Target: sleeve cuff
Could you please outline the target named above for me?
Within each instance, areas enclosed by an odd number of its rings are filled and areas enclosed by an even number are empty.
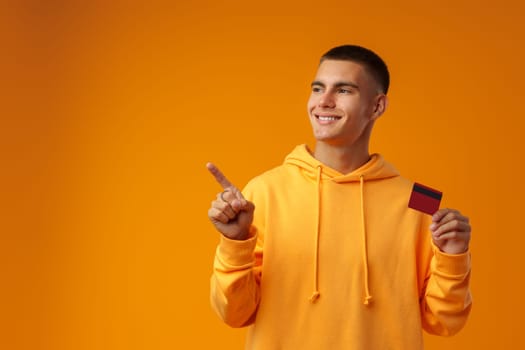
[[[439,248],[432,244],[432,248],[434,253],[434,268],[438,271],[445,274],[449,275],[453,275],[460,276],[467,274],[470,270],[471,266],[471,257],[470,250],[464,253],[458,254],[449,254],[442,252]]]
[[[255,229],[250,229],[250,237],[245,240],[233,240],[221,235],[220,242],[217,249],[217,254],[225,264],[235,266],[242,266],[253,262],[255,258],[254,256],[254,252],[257,242],[257,234]]]

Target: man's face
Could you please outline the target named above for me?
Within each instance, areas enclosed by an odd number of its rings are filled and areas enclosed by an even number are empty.
[[[319,66],[315,79],[312,84],[311,94],[308,103],[308,112],[316,140],[337,146],[349,146],[368,145],[369,135],[375,119],[381,114],[382,110],[378,114],[378,100],[385,95],[379,93],[377,84],[361,65],[350,61],[336,60],[324,60]]]

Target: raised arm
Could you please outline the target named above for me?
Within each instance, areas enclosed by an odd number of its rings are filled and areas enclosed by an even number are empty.
[[[432,334],[443,335],[452,335],[458,332],[464,325],[470,312],[472,302],[469,285],[471,265],[469,247],[471,229],[468,218],[455,209],[441,209],[433,215],[430,229],[432,234],[433,250],[428,278],[421,303],[421,311],[423,328]]]
[[[211,305],[224,322],[233,327],[242,327],[252,323],[260,298],[260,287],[262,252],[262,245],[258,240],[257,233],[252,224],[255,207],[253,203],[245,199],[237,187],[230,183],[221,171],[214,164],[208,163],[207,168],[224,190],[217,195],[208,212],[208,217],[216,228],[222,235],[215,256],[213,274],[211,278]]]

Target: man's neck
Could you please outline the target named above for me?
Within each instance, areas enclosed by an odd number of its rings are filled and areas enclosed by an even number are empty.
[[[317,142],[313,156],[322,163],[339,172],[342,174],[348,174],[362,166],[369,161],[370,157],[367,145],[363,147],[349,147],[332,145],[322,142]]]

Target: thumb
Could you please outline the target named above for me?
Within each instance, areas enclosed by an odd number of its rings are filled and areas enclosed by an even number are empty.
[[[255,208],[254,204],[252,202],[248,201],[242,197],[240,198],[242,199],[237,199],[231,202],[231,205],[235,212],[244,211],[249,212],[253,212]]]
[[[246,205],[246,201],[247,202],[242,193],[238,188],[234,187],[231,187],[232,191],[236,199],[240,201],[243,206]]]

